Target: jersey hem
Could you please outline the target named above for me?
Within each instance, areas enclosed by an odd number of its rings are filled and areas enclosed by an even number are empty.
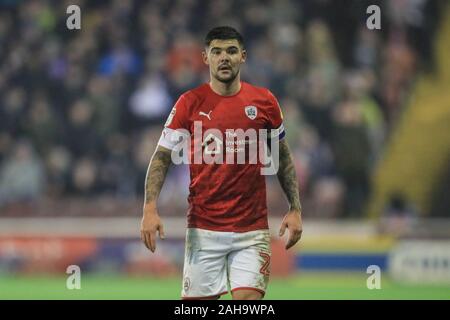
[[[236,227],[230,228],[229,226],[220,228],[221,227],[210,227],[191,224],[188,224],[187,228],[203,229],[204,230],[220,232],[230,232],[241,233],[260,230],[269,230],[269,226],[268,225],[264,225],[259,227],[246,227],[242,228]]]

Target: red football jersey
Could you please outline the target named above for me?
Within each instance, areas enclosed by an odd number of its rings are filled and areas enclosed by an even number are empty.
[[[261,145],[261,138],[254,139],[250,136],[243,140],[231,140],[237,135],[228,130],[240,130],[257,132],[261,129],[274,130],[272,134],[268,133],[272,139],[282,139],[284,135],[281,110],[275,96],[268,90],[242,81],[240,91],[233,96],[222,96],[214,92],[208,84],[204,84],[181,95],[173,108],[165,125],[159,144],[173,151],[181,134],[187,136],[190,142],[189,151],[189,163],[190,173],[188,227],[218,231],[243,232],[268,228],[265,175],[261,175],[262,161],[250,161],[249,150],[251,144]],[[238,153],[245,153],[245,163],[237,161]],[[216,158],[215,163],[206,163],[208,159]],[[199,127],[201,124],[201,135],[197,135]],[[235,160],[230,163],[230,157]]]

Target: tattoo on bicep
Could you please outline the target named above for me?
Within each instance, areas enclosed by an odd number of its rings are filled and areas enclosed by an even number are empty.
[[[279,181],[282,188],[285,193],[289,203],[292,210],[301,210],[301,206],[299,194],[299,190],[297,178],[294,164],[292,160],[290,149],[285,140],[281,140],[279,147],[279,169],[277,175]]]
[[[171,154],[167,152],[160,151],[156,151],[153,156],[148,169],[145,182],[145,204],[156,200],[161,190],[167,173],[171,162]]]

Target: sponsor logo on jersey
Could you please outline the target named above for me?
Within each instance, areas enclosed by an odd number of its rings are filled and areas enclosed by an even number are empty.
[[[199,114],[200,115],[207,117],[210,121],[211,119],[210,115],[212,111],[211,109],[208,113],[207,113],[200,111]]]

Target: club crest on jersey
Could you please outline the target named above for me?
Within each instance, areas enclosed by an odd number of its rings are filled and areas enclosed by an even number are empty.
[[[257,116],[257,108],[254,106],[246,106],[245,109],[245,113],[249,119],[254,120]]]

